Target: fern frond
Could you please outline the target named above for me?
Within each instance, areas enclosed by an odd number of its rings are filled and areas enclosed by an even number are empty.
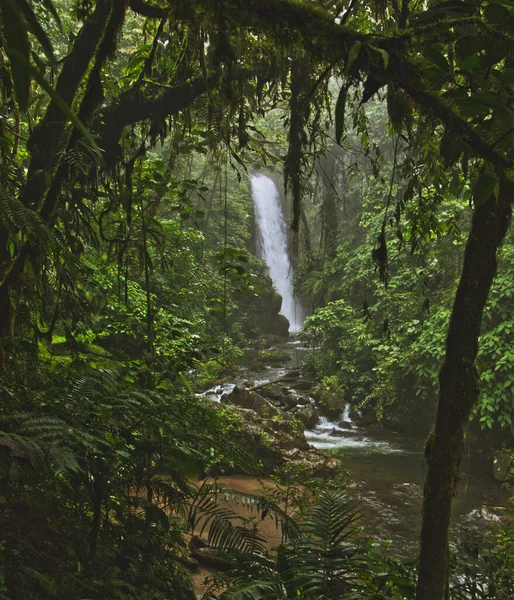
[[[255,525],[250,528],[245,525],[239,525],[238,523],[244,522],[243,518],[230,508],[218,505],[218,491],[215,485],[205,483],[199,490],[197,497],[190,507],[188,518],[188,528],[191,532],[199,530],[199,536],[207,531],[209,545],[217,549],[220,553],[228,555],[236,553],[243,554],[248,556],[265,553],[265,540],[259,534]]]
[[[2,187],[0,187],[0,217],[5,226],[8,231],[16,232],[22,232],[31,243],[37,243],[45,245],[47,248],[55,246],[56,238],[52,229],[46,224],[38,213],[24,205],[18,198],[8,192]]]

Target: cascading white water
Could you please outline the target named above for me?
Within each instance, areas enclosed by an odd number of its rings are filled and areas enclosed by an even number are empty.
[[[302,317],[299,303],[295,303],[293,292],[293,273],[287,248],[286,225],[280,201],[278,189],[270,178],[264,175],[252,175],[251,180],[251,185],[257,224],[260,236],[261,258],[267,263],[274,286],[283,299],[280,313],[288,319],[290,324],[289,333],[296,333],[300,330],[302,323]]]

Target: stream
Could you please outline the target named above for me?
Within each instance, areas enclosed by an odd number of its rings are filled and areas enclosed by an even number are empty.
[[[350,408],[348,404],[342,414],[336,419],[330,420],[317,410],[319,420],[313,428],[305,431],[306,440],[311,446],[337,456],[350,475],[346,491],[359,513],[364,535],[387,544],[389,557],[415,561],[418,551],[424,474],[423,457],[424,440],[377,427],[362,427],[350,419]],[[255,173],[251,178],[251,189],[259,238],[259,255],[267,263],[273,284],[282,297],[281,313],[289,322],[289,331],[294,334],[300,330],[303,322],[303,312],[300,301],[294,296],[292,265],[289,256],[286,222],[279,192],[273,181],[265,175]],[[304,420],[311,428],[317,417],[313,413],[312,382],[301,376],[299,369],[304,358],[312,351],[293,339],[274,348],[288,353],[290,360],[267,366],[259,362],[259,350],[251,348],[246,349],[240,372],[232,381],[215,386],[199,395],[219,403],[224,396],[232,393],[236,385],[242,388],[252,388],[268,382],[277,382],[278,394],[270,398],[276,405],[297,416],[303,415]],[[452,534],[457,528],[481,537],[499,519],[509,503],[509,492],[496,484],[491,473],[485,473],[480,477],[463,473],[453,507]],[[223,487],[229,487],[244,493],[260,495],[263,482],[250,476],[224,476],[218,483]],[[271,546],[279,542],[272,537],[278,532],[267,531],[263,532]],[[195,580],[197,591],[202,589],[200,582],[204,572],[199,572]],[[278,381],[287,375],[286,381]]]
[[[334,454],[340,458],[344,468],[350,473],[349,496],[355,502],[361,515],[360,521],[367,535],[379,541],[389,541],[392,554],[405,559],[413,559],[417,555],[424,473],[423,458],[424,440],[404,435],[378,427],[359,427],[350,420],[348,406],[338,419],[330,420],[322,416],[314,429],[305,431],[306,440],[315,447]],[[495,483],[490,473],[480,477],[463,474],[461,478],[458,494],[454,502],[453,515],[453,529],[460,527],[482,535],[500,516],[509,504],[510,494]],[[256,385],[275,380],[300,366],[302,360],[311,350],[302,346],[296,340],[280,345],[278,349],[287,351],[291,358],[288,363],[256,369],[254,361],[257,351],[248,348],[240,375],[228,383],[214,387],[201,394],[218,402],[224,393],[230,393],[235,385]],[[239,489],[241,481],[234,481],[234,487]],[[230,478],[226,477],[223,484],[230,485]],[[337,424],[342,421],[346,421],[344,428]]]
[[[423,451],[424,440],[405,436],[389,430],[377,428],[360,428],[352,424],[352,429],[340,430],[342,437],[329,436],[329,432],[340,429],[337,424],[322,417],[315,430],[305,432],[307,440],[316,447],[328,450],[340,457],[344,466],[350,473],[349,495],[357,501],[361,515],[361,522],[367,534],[380,541],[390,541],[390,547],[395,555],[407,559],[416,557],[418,549],[418,533],[420,525],[424,474]],[[478,477],[463,473],[453,507],[452,528],[460,527],[471,533],[482,534],[494,523],[498,521],[508,503],[510,494],[495,483],[491,474]]]

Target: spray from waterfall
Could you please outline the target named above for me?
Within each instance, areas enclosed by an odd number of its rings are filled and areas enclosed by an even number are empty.
[[[264,175],[252,175],[251,180],[251,186],[260,241],[260,247],[261,257],[268,265],[271,278],[276,289],[283,299],[280,313],[288,319],[290,324],[289,333],[298,333],[303,323],[301,307],[293,294],[293,272],[289,257],[287,245],[286,224],[280,202],[278,189],[270,178]]]

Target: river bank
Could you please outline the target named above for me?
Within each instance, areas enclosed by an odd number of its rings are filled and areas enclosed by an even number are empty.
[[[349,406],[336,417],[329,418],[320,414],[316,424],[305,429],[305,438],[309,445],[326,453],[328,457],[336,458],[349,474],[349,481],[345,488],[349,497],[357,503],[366,534],[379,541],[390,543],[390,552],[397,558],[414,559],[418,550],[418,533],[421,517],[422,491],[424,476],[423,449],[425,440],[419,437],[406,435],[377,426],[362,426],[351,420]],[[470,475],[464,472],[460,479],[459,490],[454,502],[452,532],[464,527],[472,531],[483,532],[504,516],[512,491],[499,486],[488,473]],[[293,339],[275,348],[289,355],[289,360],[271,365],[258,364],[255,359],[259,351],[248,349],[239,375],[229,382],[218,385],[202,393],[218,403],[231,394],[236,386],[253,388],[282,378],[292,371],[296,372],[310,350]],[[319,414],[320,409],[307,389],[295,389],[295,381],[289,381],[287,392],[296,399],[302,408],[307,401]],[[244,493],[257,484],[258,480],[224,477],[224,484]],[[299,373],[296,379],[305,387],[305,380]]]

